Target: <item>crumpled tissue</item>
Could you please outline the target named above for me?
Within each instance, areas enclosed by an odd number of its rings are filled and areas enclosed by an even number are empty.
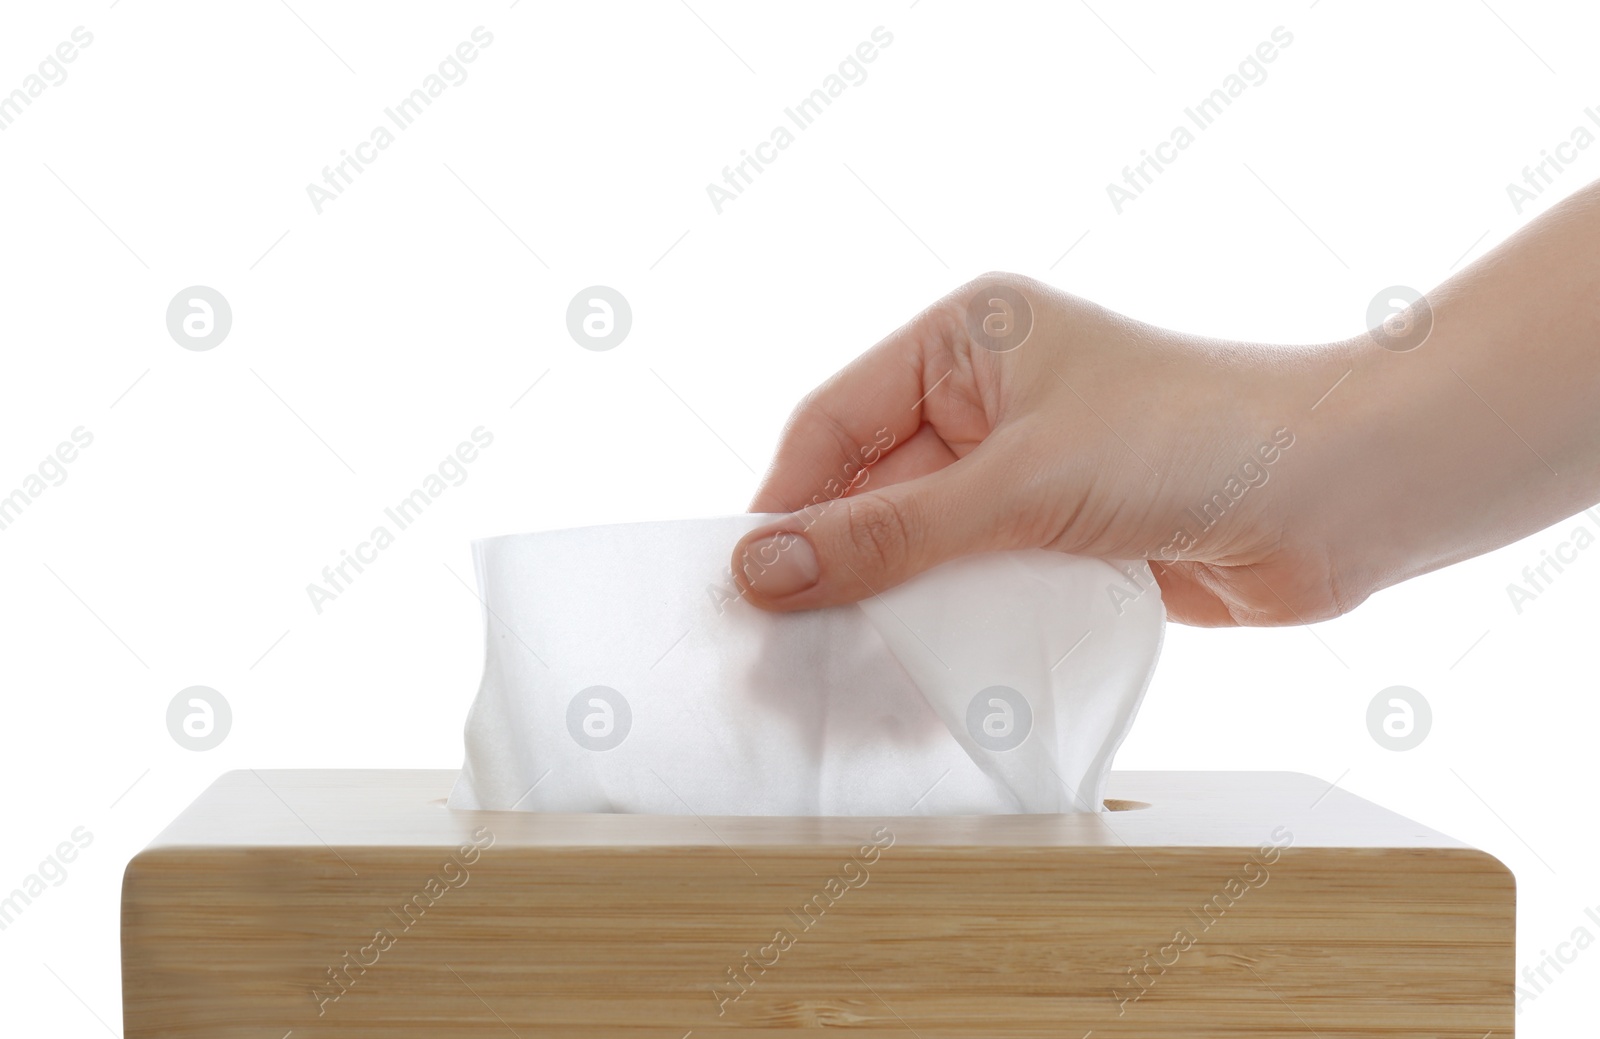
[[[760,610],[739,596],[728,565],[739,536],[778,517],[755,515],[603,526],[489,538],[473,543],[487,632],[484,675],[466,724],[466,762],[448,804],[460,809],[720,815],[877,816],[1087,812],[1100,810],[1112,758],[1132,723],[1159,656],[1166,621],[1158,587],[1144,561],[1112,562],[1038,550],[985,553],[950,561],[857,604],[782,615]]]

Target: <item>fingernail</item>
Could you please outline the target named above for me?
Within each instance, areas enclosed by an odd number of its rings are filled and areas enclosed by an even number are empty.
[[[745,549],[743,571],[750,589],[763,599],[777,599],[789,596],[811,587],[817,583],[821,572],[814,552],[805,536],[785,532],[768,536],[749,544]]]

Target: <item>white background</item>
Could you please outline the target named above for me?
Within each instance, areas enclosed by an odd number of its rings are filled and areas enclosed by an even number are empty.
[[[1204,334],[1291,343],[1351,336],[1381,286],[1430,287],[1600,172],[1597,146],[1519,215],[1505,189],[1600,106],[1599,18],[1579,3],[1242,3],[1226,5],[863,3],[776,8],[710,0],[625,5],[520,4],[126,3],[8,5],[0,32],[0,93],[14,89],[79,25],[94,42],[0,136],[0,494],[10,493],[78,425],[95,441],[0,537],[3,727],[0,890],[19,884],[78,825],[94,842],[0,937],[7,1033],[95,1036],[119,1031],[118,896],[123,865],[221,770],[248,767],[455,767],[482,654],[468,543],[489,533],[742,511],[798,396],[937,296],[989,268],[1022,271],[1150,322]],[[1350,616],[1309,630],[1171,630],[1166,654],[1120,768],[1305,770],[1496,854],[1518,875],[1519,968],[1566,940],[1600,898],[1595,827],[1596,692],[1591,665],[1600,552],[1589,553],[1518,614],[1505,588],[1584,519],[1575,518],[1505,549],[1381,594]],[[468,473],[319,616],[305,591],[479,424],[496,438]],[[1295,39],[1252,87],[1119,217],[1104,190],[1281,24]],[[704,191],[881,24],[894,43],[740,198],[716,214]],[[305,191],[480,24],[495,38],[454,85],[320,216]],[[1600,952],[1591,949],[1521,1012],[1523,1036],[1569,1036],[1593,1021]],[[615,286],[632,302],[632,334],[611,352],[581,350],[565,330],[568,300],[592,284]],[[1432,702],[1434,730],[1417,750],[1390,752],[1367,735],[1366,704],[1392,684],[1412,685]],[[208,353],[179,349],[164,324],[168,301],[194,284],[216,287],[234,309],[230,336]],[[197,754],[167,735],[167,702],[194,683],[221,690],[235,715],[223,745]]]

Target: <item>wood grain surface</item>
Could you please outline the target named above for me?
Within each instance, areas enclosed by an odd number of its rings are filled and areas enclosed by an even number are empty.
[[[1513,1034],[1514,878],[1496,859],[1308,776],[1289,773],[1115,773],[1110,794],[1149,806],[1097,815],[800,819],[455,812],[444,807],[454,771],[259,771],[225,774],[128,866],[123,893],[124,1022],[127,1039],[376,1037],[761,1036],[830,1026],[868,1037],[1237,1037],[1479,1039]]]

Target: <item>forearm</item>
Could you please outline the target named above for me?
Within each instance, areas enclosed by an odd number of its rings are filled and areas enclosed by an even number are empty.
[[[1327,504],[1328,539],[1359,580],[1378,588],[1509,543],[1600,501],[1600,187],[1599,183],[1570,198],[1427,296],[1432,310],[1432,334],[1417,348],[1398,353],[1363,335],[1335,352],[1349,376],[1317,410],[1316,424],[1334,450],[1319,451],[1327,476],[1323,484],[1345,500]]]

